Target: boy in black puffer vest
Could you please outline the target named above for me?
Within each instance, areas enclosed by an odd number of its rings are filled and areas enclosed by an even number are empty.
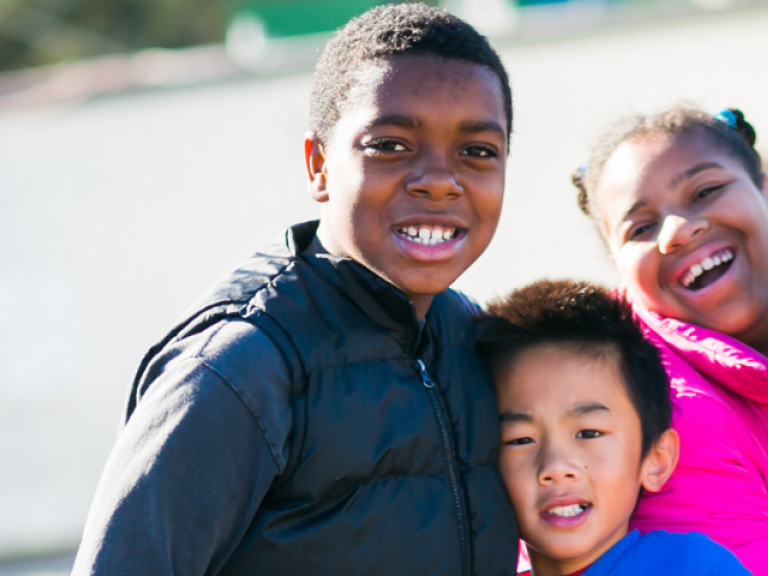
[[[467,24],[439,10],[412,3],[373,9],[348,24],[329,42],[318,64],[311,102],[311,131],[304,144],[311,196],[322,205],[320,222],[294,226],[279,243],[260,251],[217,287],[144,358],[131,391],[123,427],[96,494],[73,574],[294,575],[320,574],[421,575],[515,574],[518,533],[496,464],[498,437],[496,400],[488,374],[473,349],[472,305],[448,287],[488,247],[501,211],[511,118],[511,97],[505,69],[485,39]]]

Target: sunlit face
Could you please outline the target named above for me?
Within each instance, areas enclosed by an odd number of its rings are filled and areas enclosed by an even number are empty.
[[[425,314],[433,296],[444,290],[479,257],[491,241],[499,219],[503,196],[507,138],[503,94],[498,76],[484,66],[426,56],[399,56],[368,65],[361,74],[360,86],[354,90],[326,146],[309,139],[306,146],[312,196],[323,204],[319,237],[327,251],[355,259],[402,290],[412,300],[420,317]]]
[[[495,375],[501,423],[500,469],[516,514],[522,537],[527,542],[535,572],[539,576],[568,574],[592,563],[627,533],[629,520],[647,471],[641,460],[641,426],[639,417],[629,398],[614,354],[610,352],[604,358],[594,358],[562,346],[543,345],[521,352],[504,372]]]
[[[768,188],[756,186],[740,162],[714,145],[701,132],[676,137],[649,136],[627,141],[618,147],[606,164],[595,194],[611,253],[633,299],[660,315],[683,320],[728,334],[762,351],[768,351]]]

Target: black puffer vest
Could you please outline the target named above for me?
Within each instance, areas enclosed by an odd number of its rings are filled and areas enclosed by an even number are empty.
[[[497,408],[490,377],[473,350],[471,317],[463,297],[451,291],[436,296],[421,331],[410,301],[399,291],[354,261],[326,256],[301,256],[315,233],[317,222],[292,227],[286,241],[259,252],[220,286],[145,357],[128,404],[128,417],[135,407],[136,388],[149,362],[168,342],[232,316],[248,319],[271,336],[293,371],[293,421],[287,466],[274,482],[244,540],[227,563],[221,574],[290,576],[295,575],[515,575],[518,532],[496,465],[498,441]]]

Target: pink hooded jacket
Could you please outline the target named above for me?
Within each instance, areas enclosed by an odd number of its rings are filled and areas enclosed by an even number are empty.
[[[768,576],[768,358],[747,346],[723,334],[672,319],[666,319],[634,305],[635,312],[647,329],[647,334],[660,350],[665,368],[670,378],[673,407],[672,426],[678,431],[681,441],[680,461],[671,478],[659,493],[644,493],[631,525],[644,533],[659,528],[674,532],[700,531],[730,549],[755,576]]]

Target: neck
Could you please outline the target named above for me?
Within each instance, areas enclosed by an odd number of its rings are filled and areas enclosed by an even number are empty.
[[[768,357],[768,317],[766,321],[746,332],[738,335],[733,335],[733,337]]]
[[[415,309],[416,315],[419,320],[423,320],[425,318],[434,297],[433,295],[415,295],[411,294],[407,295],[411,301]]]
[[[584,568],[591,563],[588,561],[567,561],[556,560],[542,555],[529,548],[530,559],[531,563],[533,576],[566,576]]]

